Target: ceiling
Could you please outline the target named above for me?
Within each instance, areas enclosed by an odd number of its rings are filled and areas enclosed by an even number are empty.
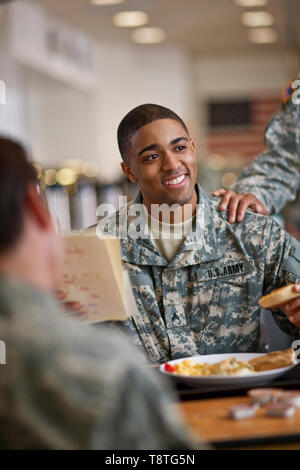
[[[247,9],[237,6],[233,0],[125,0],[123,4],[112,6],[94,6],[87,0],[33,0],[38,4],[43,5],[54,14],[80,28],[101,42],[112,42],[131,43],[131,28],[116,28],[112,23],[112,16],[116,13],[123,10],[143,10],[150,15],[150,26],[158,26],[163,28],[166,33],[165,44],[181,46],[195,52],[213,53],[242,51],[247,50],[275,49],[299,50],[300,44],[300,35],[297,20],[300,16],[300,0],[269,0],[267,7]],[[271,12],[276,20],[274,26],[279,36],[278,42],[271,45],[254,45],[247,40],[247,27],[241,24],[240,17],[242,12],[252,10],[263,10]]]

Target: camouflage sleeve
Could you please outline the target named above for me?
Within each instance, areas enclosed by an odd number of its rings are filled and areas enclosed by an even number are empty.
[[[242,193],[253,193],[260,199],[271,213],[278,213],[287,202],[295,199],[300,186],[300,106],[289,102],[284,110],[275,115],[271,120],[268,125],[265,132],[265,140],[268,150],[258,155],[250,166],[244,169],[236,182],[232,187],[235,192]]]
[[[276,289],[288,284],[300,281],[300,242],[296,240],[286,232],[275,222],[270,220],[270,235],[267,239],[268,246],[266,250],[265,267],[265,276],[264,295]],[[300,329],[290,322],[284,312],[279,309],[275,309],[272,313],[275,320],[279,327],[286,333],[297,339],[300,338]]]
[[[175,406],[176,398],[168,382],[143,361],[136,357],[136,351],[119,331],[105,329],[93,330],[74,321],[61,320],[58,325],[60,329],[54,328],[49,321],[47,332],[42,328],[37,340],[39,344],[39,355],[33,350],[32,343],[24,343],[21,350],[23,367],[19,371],[16,392],[21,416],[28,429],[38,435],[41,443],[41,448],[66,449],[139,449],[194,449],[197,444],[189,435]],[[206,445],[198,444],[202,448]]]
[[[140,450],[157,449],[180,449],[184,450],[193,449],[204,449],[208,447],[204,442],[200,442],[185,429],[179,413],[175,406],[176,398],[173,391],[163,377],[159,377],[159,372],[145,367],[144,371],[135,366],[127,370],[126,377],[120,384],[118,399],[114,404],[113,412],[107,432],[108,441],[115,442],[115,449],[136,449]],[[97,443],[97,431],[96,427],[94,439]],[[100,423],[100,433],[102,427]]]
[[[128,336],[130,343],[136,347],[136,352],[137,356],[141,359],[145,359],[149,362],[149,357],[144,344],[140,336],[138,328],[135,326],[135,322],[133,317],[129,317],[126,321],[107,321],[99,323],[93,324],[92,327],[99,329],[105,328],[117,330],[121,331],[124,335]]]

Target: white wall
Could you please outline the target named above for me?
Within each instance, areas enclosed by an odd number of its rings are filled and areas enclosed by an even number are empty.
[[[77,87],[75,79],[73,85],[54,78],[53,73],[50,77],[40,70],[35,60],[35,66],[23,60],[21,54],[15,56],[15,40],[14,29],[7,26],[7,32],[0,28],[0,44],[6,55],[5,59],[16,69],[15,75],[19,81],[16,91],[22,96],[23,100],[19,107],[18,112],[14,112],[15,120],[20,116],[26,124],[26,137],[32,150],[33,159],[46,167],[58,166],[63,159],[79,158],[96,160],[100,165],[100,177],[103,182],[115,181],[121,176],[120,159],[116,138],[117,126],[126,113],[139,104],[153,102],[170,107],[180,114],[195,133],[197,132],[196,108],[194,99],[193,66],[192,57],[179,47],[151,46],[95,44],[98,69],[98,82],[94,88],[84,90]],[[42,24],[30,24],[26,25],[35,31],[32,41],[45,40]],[[19,18],[22,10],[16,2],[13,9],[5,8],[8,20],[4,24],[10,25],[9,19]],[[6,111],[13,108],[13,98],[10,98]],[[38,15],[43,17],[42,9]]]
[[[182,50],[171,48],[148,48],[131,46],[103,46],[99,45],[99,83],[95,92],[83,92],[32,72],[27,72],[26,85],[28,92],[28,104],[29,138],[35,160],[48,167],[57,165],[62,159],[71,158],[93,159],[100,163],[100,177],[103,182],[116,181],[121,175],[120,160],[116,136],[117,126],[126,113],[139,104],[153,102],[170,107],[185,119],[196,132],[192,69],[192,58]]]
[[[94,110],[95,99],[92,94],[82,92],[67,85],[29,71],[26,72],[27,104],[27,114],[29,133],[29,139],[34,159],[46,167],[58,166],[61,160],[71,158],[94,159],[97,155],[97,145],[95,133],[95,122],[96,116]]]
[[[263,92],[273,92],[282,89],[291,78],[288,73],[284,55],[280,52],[258,52],[256,53],[250,53],[230,55],[198,55],[196,60],[197,94],[201,98],[248,96],[254,93]]]
[[[117,126],[126,113],[136,106],[145,103],[156,103],[169,107],[175,111],[193,127],[195,112],[194,94],[191,90],[193,86],[192,77],[192,58],[182,50],[173,48],[151,47],[131,47],[107,46],[100,49],[102,66],[101,71],[101,83],[99,88],[97,100],[98,119],[99,158],[103,163],[102,172],[104,179],[111,180],[119,171],[120,159],[116,137]]]
[[[13,110],[14,121],[8,119],[10,128],[16,126],[17,132],[27,137],[35,160],[47,167],[57,166],[62,159],[73,158],[92,159],[99,162],[101,171],[99,176],[104,183],[117,180],[121,174],[119,154],[116,137],[117,126],[124,115],[135,106],[148,102],[152,102],[164,105],[173,109],[186,121],[196,142],[199,156],[206,158],[206,126],[205,103],[208,98],[217,97],[248,96],[259,92],[270,93],[281,89],[289,79],[283,54],[279,52],[263,52],[229,55],[192,55],[180,48],[157,45],[149,46],[97,44],[97,52],[99,61],[98,84],[95,90],[83,91],[16,64],[10,60],[10,69],[15,78],[14,97],[12,94],[5,112]],[[18,95],[18,106],[14,104]]]
[[[0,134],[15,138],[24,143],[28,142],[27,135],[27,125],[25,113],[26,90],[24,86],[23,77],[21,68],[7,57],[0,51],[0,80],[4,82],[5,86],[5,104],[0,104]]]

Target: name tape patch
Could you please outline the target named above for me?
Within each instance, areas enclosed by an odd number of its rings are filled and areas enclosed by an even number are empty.
[[[215,278],[229,276],[227,275],[243,274],[244,272],[244,264],[243,262],[239,262],[239,263],[231,265],[229,265],[221,267],[217,267],[213,269],[209,269],[207,270],[208,276],[210,279]]]
[[[205,269],[204,267],[199,267],[197,271],[197,275],[198,281],[212,280],[243,275],[247,273],[251,272],[252,268],[250,262],[244,261],[239,261],[228,263],[219,263]]]

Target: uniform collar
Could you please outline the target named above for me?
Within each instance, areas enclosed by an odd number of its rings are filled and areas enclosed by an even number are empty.
[[[196,189],[198,197],[195,226],[182,244],[176,256],[170,263],[161,255],[152,242],[149,232],[145,233],[144,239],[140,238],[136,240],[130,236],[130,227],[134,228],[136,217],[132,218],[128,217],[128,235],[126,239],[121,241],[122,249],[122,260],[128,262],[141,265],[162,266],[167,267],[171,269],[198,264],[204,262],[220,259],[223,255],[226,248],[221,242],[219,235],[224,228],[225,223],[218,214],[216,207],[215,200],[202,190],[201,186],[196,183]],[[139,192],[133,203],[138,204],[143,204],[142,194]],[[146,224],[146,230],[148,230],[148,225]]]
[[[136,216],[131,215],[130,210],[134,205],[143,205],[143,200],[141,192],[139,192],[133,202],[126,208],[128,217],[127,228],[127,238],[121,240],[122,256],[122,260],[132,263],[141,265],[162,266],[168,266],[168,263],[153,244],[149,231],[147,221],[145,220],[143,238],[134,239],[130,234],[135,231],[137,218]],[[138,217],[145,218],[145,212],[142,208],[142,214]]]

